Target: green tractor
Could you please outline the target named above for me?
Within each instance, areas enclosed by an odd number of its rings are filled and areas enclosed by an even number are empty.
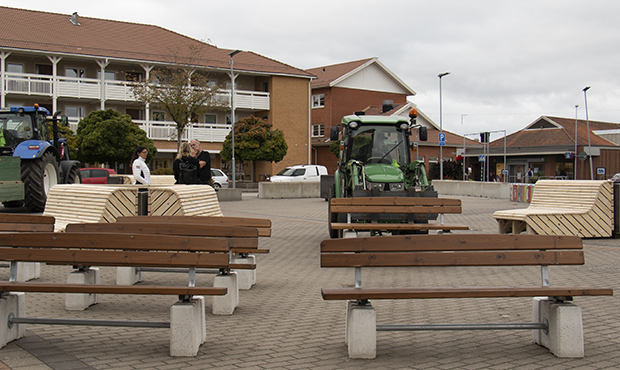
[[[412,109],[409,119],[398,116],[379,116],[353,115],[345,116],[337,127],[331,127],[330,138],[333,142],[340,139],[340,152],[338,166],[331,189],[331,198],[382,197],[437,197],[437,193],[429,184],[423,162],[411,159],[411,152],[417,149],[417,141],[411,139],[413,130],[417,130],[419,141],[427,141],[427,128],[416,124],[417,110]],[[429,219],[436,219],[438,215],[402,215],[386,214],[379,222],[404,222],[427,223]],[[330,214],[333,222],[346,222],[346,214]],[[351,222],[369,222],[363,214],[353,214]],[[342,237],[340,230],[334,230],[329,227],[330,238]]]

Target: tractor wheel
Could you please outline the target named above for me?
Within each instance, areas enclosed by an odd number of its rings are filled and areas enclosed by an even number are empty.
[[[81,172],[77,166],[73,166],[69,172],[67,179],[67,184],[81,184]]]
[[[342,237],[343,231],[341,230],[335,230],[331,228],[331,222],[345,222],[344,219],[345,215],[341,214],[331,213],[331,205],[328,205],[328,215],[330,215],[330,219],[328,221],[328,229],[330,238],[334,239]],[[335,190],[335,185],[332,185],[330,191],[330,196],[329,200],[336,197]]]
[[[21,171],[21,179],[24,184],[25,196],[24,202],[27,209],[31,212],[44,212],[47,196],[52,186],[58,184],[59,180],[58,164],[52,152],[47,152],[40,158],[29,160],[22,160]]]
[[[10,201],[4,202],[2,203],[5,208],[18,208],[23,206],[23,201],[21,200],[16,200],[14,201]]]

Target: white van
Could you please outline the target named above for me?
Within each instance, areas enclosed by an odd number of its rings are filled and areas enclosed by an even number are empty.
[[[320,175],[326,175],[328,174],[326,166],[316,165],[295,165],[286,168],[276,175],[272,176],[270,179],[271,182],[295,182],[299,181],[310,182],[320,182]]]

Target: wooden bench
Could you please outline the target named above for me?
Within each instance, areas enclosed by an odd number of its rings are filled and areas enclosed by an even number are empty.
[[[456,199],[421,197],[361,197],[359,198],[331,198],[329,209],[330,230],[339,230],[339,237],[344,236],[341,230],[364,231],[369,231],[380,234],[385,231],[395,234],[400,233],[423,232],[428,233],[429,230],[447,231],[452,230],[469,230],[467,225],[447,224],[443,223],[443,214],[460,214],[462,210],[460,199]],[[440,223],[429,223],[428,219],[435,219],[438,213],[440,217]],[[405,221],[402,216],[406,215]]]
[[[108,233],[17,233],[4,235],[0,248],[0,260],[11,262],[10,280],[0,282],[0,319],[9,325],[0,325],[0,345],[24,336],[23,324],[109,325],[118,326],[170,327],[170,356],[195,356],[201,343],[206,339],[206,330],[204,308],[204,299],[196,296],[225,296],[228,289],[220,287],[196,287],[194,270],[198,268],[218,268],[229,263],[229,245],[225,239],[211,239],[206,244],[204,238],[158,235]],[[178,295],[180,300],[171,309],[171,322],[160,322],[54,319],[24,317],[25,301],[23,294],[15,292],[64,293],[79,297],[95,294],[117,294]],[[89,266],[119,266],[174,267],[190,269],[188,286],[162,286],[140,285],[126,286],[98,284],[98,269]],[[67,283],[15,282],[18,261],[41,262],[81,266],[80,270],[71,273]]]
[[[258,249],[258,232],[256,228],[228,226],[224,225],[212,225],[173,223],[161,223],[119,222],[117,223],[94,223],[72,224],[67,225],[66,232],[109,233],[151,234],[199,237],[204,238],[208,242],[213,238],[225,238],[228,242],[232,254],[268,253],[269,249]],[[224,297],[215,297],[212,307],[212,314],[232,314],[239,303],[239,289],[248,290],[256,283],[255,274],[255,260],[249,261],[247,257],[233,258],[227,266],[223,266],[217,271],[201,269],[195,273],[219,273],[214,279],[214,286],[226,286],[231,294]],[[117,285],[132,285],[143,280],[143,272],[186,272],[181,269],[142,267],[118,267],[116,281]],[[137,220],[143,220],[151,217],[144,217]]]
[[[581,311],[579,307],[569,303],[574,296],[614,295],[612,289],[572,286],[550,286],[548,265],[584,265],[584,257],[581,240],[577,237],[530,235],[445,234],[438,235],[387,236],[326,240],[321,243],[321,267],[337,268],[355,267],[355,287],[323,288],[322,295],[325,300],[348,300],[345,338],[350,358],[374,358],[376,354],[376,331],[401,330],[534,329],[534,338],[537,343],[548,348],[558,357],[584,357]],[[376,299],[496,298],[509,298],[514,297],[534,297],[533,322],[521,324],[464,324],[376,325],[376,314],[369,301]],[[483,286],[462,286],[460,281],[447,282],[447,286],[433,287],[362,287],[361,268],[372,267],[386,268],[394,267],[517,266],[534,266],[541,265],[541,285],[531,286]],[[435,273],[444,276],[440,270]]]
[[[233,226],[257,228],[259,237],[270,237],[272,224],[270,219],[256,218],[228,217],[222,216],[186,216],[178,215],[176,216],[145,216],[121,217],[116,220],[117,223],[145,223],[172,224],[181,223],[185,224],[214,225]]]
[[[535,184],[531,202],[529,207],[525,209],[507,210],[497,211],[492,215],[498,222],[500,233],[510,233],[517,234],[525,232],[529,234],[578,236],[583,238],[610,237],[613,232],[613,193],[612,184],[607,181],[569,180],[539,180]]]
[[[55,221],[54,217],[37,215],[15,214],[0,214],[0,233],[31,232],[50,232],[54,231],[54,227]],[[19,265],[18,274],[16,278],[17,281],[26,281],[38,278],[40,277],[40,263],[20,262]],[[4,268],[8,268],[9,264],[2,264],[0,267]]]

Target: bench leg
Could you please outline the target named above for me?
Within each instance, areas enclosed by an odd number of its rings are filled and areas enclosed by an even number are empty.
[[[200,346],[206,336],[202,329],[206,327],[204,316],[204,307],[197,298],[186,302],[179,301],[171,307],[170,316],[170,356],[179,357],[189,357],[196,356]]]
[[[239,282],[239,289],[244,290],[249,290],[256,282],[256,269],[246,270],[236,270],[238,282]],[[249,256],[243,258],[239,257],[234,259],[234,263],[239,264],[256,264],[256,256],[252,255],[247,255]]]
[[[133,285],[143,280],[142,276],[142,272],[135,267],[117,267],[116,285]]]
[[[238,281],[236,272],[231,272],[227,274],[220,274],[215,276],[213,284],[214,287],[224,287],[228,289],[228,293],[223,296],[213,296],[212,314],[217,315],[229,315],[233,314],[234,310],[238,305]]]
[[[584,358],[584,344],[581,308],[571,303],[556,303],[546,297],[535,297],[533,300],[533,316],[534,322],[548,322],[549,328],[547,333],[540,330],[535,330],[533,336],[536,343],[547,348],[556,356],[562,358]]]
[[[5,295],[0,298],[0,349],[12,341],[23,337],[25,332],[25,325],[14,324],[10,328],[8,324],[9,314],[18,317],[25,317],[25,293],[17,292],[13,292]]]
[[[98,294],[86,293],[65,293],[65,309],[70,310],[81,311],[86,309],[90,306],[98,303]],[[67,284],[100,284],[100,279],[99,268],[94,268],[90,268],[82,271],[74,271],[70,273],[67,278]]]
[[[376,314],[375,310],[370,304],[364,305],[358,305],[354,303],[351,305],[347,315],[347,326],[345,330],[347,336],[346,340],[347,344],[349,357],[353,359],[374,359],[376,356]]]
[[[16,281],[23,282],[39,278],[40,276],[40,262],[17,262],[17,274]]]

